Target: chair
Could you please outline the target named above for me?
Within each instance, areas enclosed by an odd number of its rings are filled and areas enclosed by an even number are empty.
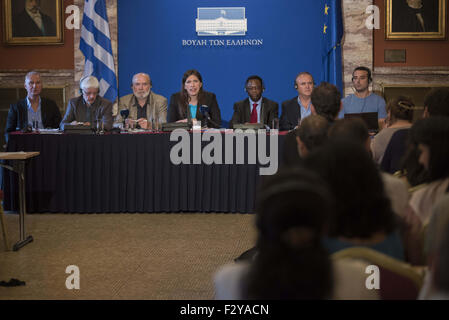
[[[419,294],[423,282],[424,274],[424,269],[421,267],[414,267],[408,264],[366,247],[352,247],[335,253],[331,256],[333,260],[344,259],[353,259],[362,260],[372,265],[376,265],[379,269],[380,273],[380,282],[379,295],[382,300],[416,300]]]
[[[7,236],[6,226],[4,218],[3,205],[0,205],[0,223],[2,227],[2,232],[4,240],[5,250],[6,251],[10,250],[9,249],[8,241]],[[0,190],[0,201],[3,201],[3,192],[4,191]]]

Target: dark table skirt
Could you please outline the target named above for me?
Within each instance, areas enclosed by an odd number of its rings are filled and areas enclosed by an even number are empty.
[[[178,141],[170,141],[170,133],[156,133],[152,134],[119,134],[93,135],[11,134],[8,145],[8,151],[40,151],[41,155],[27,163],[26,188],[27,213],[107,213],[130,212],[204,212],[249,213],[253,212],[257,185],[260,179],[259,172],[260,164],[232,164],[189,164],[173,165],[170,160],[170,150]],[[18,211],[17,175],[4,169],[4,208],[8,211]],[[281,154],[283,136],[280,135],[278,155]],[[223,143],[223,163],[226,151]],[[267,136],[267,148],[269,151],[269,140]],[[245,154],[249,147],[245,143]]]

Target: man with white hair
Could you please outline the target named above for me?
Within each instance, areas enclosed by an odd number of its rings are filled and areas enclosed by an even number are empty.
[[[27,92],[27,97],[10,106],[7,118],[6,133],[6,141],[10,132],[21,130],[29,126],[39,129],[48,128],[58,128],[61,120],[61,115],[58,107],[54,101],[46,98],[40,97],[42,86],[41,78],[39,72],[31,71],[26,75],[24,85]]]
[[[99,83],[96,77],[92,76],[88,76],[80,79],[80,92],[82,95],[69,101],[66,113],[61,123],[61,128],[64,129],[64,124],[81,124],[93,128],[97,128],[97,123],[102,126],[106,130],[111,130],[113,121],[112,112],[112,102],[100,96],[99,95]]]
[[[120,113],[121,110],[129,110],[129,115],[127,121],[136,121],[139,126],[143,129],[147,129],[150,128],[152,122],[154,123],[158,122],[159,124],[166,123],[167,113],[167,99],[164,97],[155,93],[151,90],[152,86],[152,83],[149,75],[145,73],[138,73],[133,76],[131,88],[134,92],[119,99],[119,110],[115,121],[118,123],[124,122]]]

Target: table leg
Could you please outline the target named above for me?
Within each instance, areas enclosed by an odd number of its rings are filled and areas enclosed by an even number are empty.
[[[33,237],[31,235],[25,238],[25,226],[26,204],[25,181],[25,161],[19,161],[19,168],[18,172],[19,178],[19,197],[20,215],[19,217],[20,239],[13,247],[13,251],[17,251],[24,246],[29,243],[33,241]]]

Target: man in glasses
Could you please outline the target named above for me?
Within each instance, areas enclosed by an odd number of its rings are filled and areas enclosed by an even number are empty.
[[[61,128],[64,129],[64,124],[79,124],[93,128],[96,128],[98,124],[105,130],[111,130],[113,122],[112,111],[112,102],[99,96],[99,83],[96,77],[92,76],[88,76],[81,79],[80,84],[80,93],[82,94],[80,97],[74,98],[69,101],[66,113],[61,123]]]
[[[272,126],[273,120],[278,118],[278,103],[261,96],[265,88],[262,78],[256,75],[248,77],[245,84],[245,91],[249,97],[234,104],[234,112],[230,124],[230,128],[234,128],[234,124],[261,123],[270,127]]]
[[[343,108],[339,115],[339,118],[343,118],[345,114],[360,113],[377,112],[379,124],[379,129],[383,128],[385,123],[385,119],[387,115],[385,100],[380,96],[369,91],[369,85],[372,81],[371,70],[366,67],[361,66],[354,69],[352,79],[354,94],[351,94],[342,100]]]
[[[58,128],[61,119],[61,115],[58,107],[54,101],[40,96],[42,88],[40,73],[32,71],[26,75],[24,85],[27,92],[27,97],[10,106],[10,109],[8,113],[6,129],[6,140],[7,142],[9,132],[21,130],[29,126],[36,129],[51,128]]]

